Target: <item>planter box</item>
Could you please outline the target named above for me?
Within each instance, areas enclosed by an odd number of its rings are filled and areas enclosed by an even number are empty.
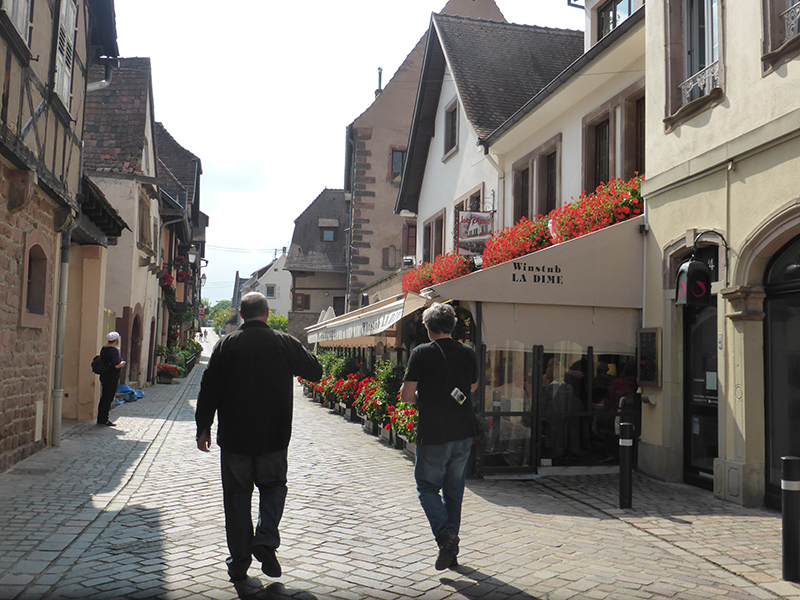
[[[380,434],[381,427],[379,423],[370,420],[362,417],[362,427],[365,432],[371,435],[376,436]]]
[[[389,444],[395,449],[402,450],[406,441],[400,436],[392,429],[390,427],[389,433],[390,439]]]
[[[381,426],[379,429],[380,440],[390,445],[392,444],[391,437],[392,432],[391,428],[387,429]]]
[[[157,377],[157,382],[163,384],[172,384],[173,378],[172,376],[164,374],[158,374]]]
[[[351,407],[349,409],[346,405],[342,404],[345,408],[344,407],[343,417],[351,422],[360,422],[361,418],[357,414],[355,408]]]
[[[406,440],[403,450],[405,454],[412,458],[416,457],[415,456],[416,448],[416,443],[412,442]]]

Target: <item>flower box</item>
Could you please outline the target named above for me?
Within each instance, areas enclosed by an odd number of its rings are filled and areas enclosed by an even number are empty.
[[[157,376],[157,382],[163,384],[171,384],[173,380],[172,376],[165,373],[159,373]]]
[[[362,418],[362,427],[365,432],[371,435],[375,436],[379,435],[382,428],[379,423],[370,420],[366,418]]]
[[[400,436],[392,429],[390,427],[389,431],[390,441],[390,445],[395,449],[402,450],[406,441]]]
[[[406,440],[403,448],[403,452],[410,457],[413,458],[415,457],[416,447],[416,443]]]
[[[380,427],[379,432],[380,440],[390,445],[392,444],[391,437],[392,431],[390,427],[388,428],[384,427]]]

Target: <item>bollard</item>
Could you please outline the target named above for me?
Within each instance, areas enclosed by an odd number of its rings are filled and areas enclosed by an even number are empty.
[[[782,465],[782,479],[781,483],[782,495],[782,528],[783,550],[783,580],[793,582],[800,582],[800,458],[791,456],[781,457]]]
[[[620,423],[620,432],[619,447],[620,453],[619,465],[620,473],[620,503],[619,505],[621,509],[632,507],[632,465],[633,443],[633,424],[629,423]]]

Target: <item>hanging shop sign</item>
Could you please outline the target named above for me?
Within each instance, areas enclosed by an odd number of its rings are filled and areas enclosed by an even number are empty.
[[[467,211],[460,211],[458,215],[457,240],[458,254],[470,256],[478,255],[482,254],[486,243],[493,233],[493,214],[489,212]]]
[[[676,305],[699,306],[706,306],[710,304],[711,296],[711,271],[708,265],[704,262],[692,259],[682,264],[678,271],[676,281]]]

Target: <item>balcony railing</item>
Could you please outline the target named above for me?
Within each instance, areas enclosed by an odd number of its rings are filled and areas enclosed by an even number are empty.
[[[695,74],[679,85],[682,97],[682,105],[686,105],[691,101],[706,95],[712,90],[719,87],[719,61],[716,61]]]
[[[785,22],[785,41],[787,41],[796,35],[797,35],[800,23],[800,2],[798,2],[781,14]]]

